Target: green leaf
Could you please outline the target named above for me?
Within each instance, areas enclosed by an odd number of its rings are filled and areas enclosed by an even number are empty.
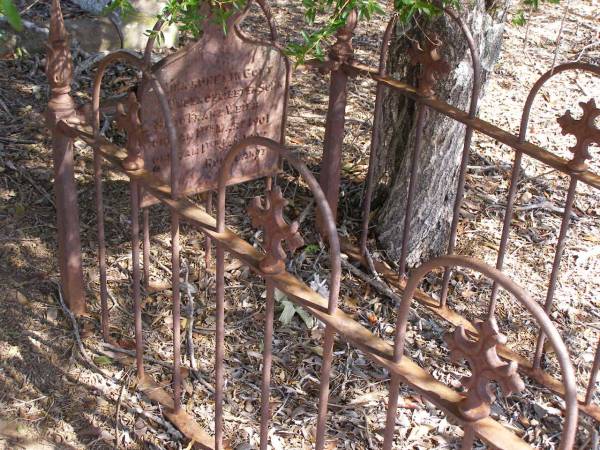
[[[93,361],[96,365],[101,366],[106,366],[111,365],[113,364],[113,360],[109,357],[102,355],[98,356],[96,356]]]
[[[519,10],[515,15],[512,20],[512,22],[514,25],[521,26],[525,25],[526,21],[523,10]]]
[[[312,255],[317,254],[320,250],[320,246],[317,244],[310,244],[305,247],[305,252],[310,255]]]
[[[0,5],[0,13],[5,16],[10,25],[17,31],[22,31],[23,27],[22,20],[19,12],[12,0],[2,0],[2,2]]]

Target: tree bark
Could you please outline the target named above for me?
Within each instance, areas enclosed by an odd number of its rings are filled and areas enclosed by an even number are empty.
[[[413,208],[410,221],[407,265],[410,267],[445,252],[448,240],[465,132],[465,126],[429,109],[426,114]],[[378,188],[383,193],[377,201],[383,202],[379,212],[376,229],[379,241],[390,257],[398,259],[402,249],[401,237],[403,232],[411,163],[415,140],[415,102],[402,96],[390,92],[384,100],[384,117],[381,124],[383,140],[375,171],[376,179],[388,181]],[[459,26],[449,16],[441,16],[429,22],[412,23],[408,25],[399,24],[391,44],[388,68],[389,75],[416,85],[417,68],[411,66],[408,56],[411,40],[417,39],[421,43],[436,33],[443,43],[440,49],[441,56],[449,63],[452,72],[436,84],[437,97],[463,110],[468,110],[471,94],[473,74],[469,49]],[[499,55],[504,27],[505,11],[487,9],[485,1],[477,0],[473,3],[463,4],[459,14],[470,28],[478,47],[482,66],[482,80],[485,81]]]

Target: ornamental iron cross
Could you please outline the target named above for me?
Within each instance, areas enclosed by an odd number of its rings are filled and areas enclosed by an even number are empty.
[[[570,134],[574,135],[576,139],[576,144],[569,149],[574,155],[573,159],[569,162],[569,167],[576,172],[586,171],[587,167],[586,160],[591,158],[589,151],[589,146],[594,143],[600,147],[600,130],[596,124],[596,119],[600,118],[600,109],[597,108],[594,99],[590,99],[587,103],[581,101],[579,104],[583,111],[582,119],[577,119],[573,118],[569,109],[563,116],[556,119],[561,127],[563,135]]]
[[[522,391],[525,386],[517,371],[519,366],[513,361],[507,362],[499,358],[497,351],[497,345],[504,345],[507,341],[507,337],[500,333],[495,319],[490,317],[487,321],[476,323],[479,334],[479,341],[473,341],[468,338],[462,326],[457,327],[453,333],[448,333],[444,338],[450,349],[452,360],[457,361],[466,360],[470,367],[472,374],[460,379],[467,389],[466,398],[460,403],[459,408],[465,419],[472,421],[478,420],[489,416],[491,403],[495,401],[496,397],[489,382],[493,381],[499,384],[505,396]]]
[[[411,62],[414,65],[421,64],[421,70],[418,79],[418,83],[417,92],[421,95],[427,97],[433,97],[435,93],[433,88],[436,81],[442,76],[447,75],[450,71],[450,66],[439,54],[438,49],[442,43],[438,36],[434,36],[430,39],[426,39],[425,48],[422,48],[420,44],[416,41],[412,41],[412,46],[408,51]]]
[[[117,111],[116,124],[118,128],[124,130],[127,134],[127,157],[122,163],[124,169],[129,170],[138,170],[143,168],[144,164],[141,154],[142,126],[140,116],[140,105],[134,92],[130,92],[125,103],[120,102],[117,106]]]
[[[248,213],[252,220],[253,226],[263,229],[264,235],[264,245],[266,254],[260,262],[259,266],[262,271],[267,274],[274,275],[282,272],[285,268],[286,253],[283,247],[284,241],[289,252],[292,253],[298,248],[305,244],[298,231],[299,223],[295,221],[288,225],[283,216],[283,210],[288,203],[284,198],[280,188],[276,186],[268,192],[268,200],[264,207],[260,197],[255,197],[252,201],[248,209]]]

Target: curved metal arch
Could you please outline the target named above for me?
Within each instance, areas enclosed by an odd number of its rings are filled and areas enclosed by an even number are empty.
[[[331,314],[337,306],[337,300],[339,295],[341,275],[341,253],[338,235],[332,212],[324,194],[318,182],[306,165],[299,160],[291,151],[281,144],[268,138],[258,137],[249,137],[235,144],[229,151],[222,162],[219,175],[217,206],[217,232],[222,233],[225,229],[225,216],[226,188],[235,158],[245,149],[252,146],[264,147],[286,159],[301,175],[311,191],[326,225],[327,238],[330,249],[329,253],[331,268],[329,303],[328,308]]]
[[[481,89],[481,64],[477,44],[469,28],[463,19],[455,11],[450,8],[444,8],[443,11],[459,26],[468,46],[471,57],[473,73],[473,78],[469,111],[469,117],[474,118],[476,114],[479,100],[479,96]]]
[[[587,63],[577,62],[568,62],[560,65],[548,71],[539,78],[530,90],[524,106],[520,124],[519,141],[521,143],[525,142],[529,121],[531,109],[539,91],[545,84],[545,83],[558,74],[569,71],[583,71],[588,72],[600,77],[600,66]]]
[[[101,60],[98,67],[98,71],[94,80],[92,104],[93,121],[92,125],[95,138],[99,138],[100,128],[100,97],[102,81],[108,67],[112,64],[118,61],[123,61],[132,65],[142,71],[144,77],[148,78],[152,84],[159,101],[160,106],[165,122],[168,134],[169,144],[171,148],[170,156],[171,162],[171,194],[172,198],[177,198],[178,194],[178,175],[179,163],[178,159],[179,151],[179,143],[169,104],[160,80],[155,76],[145,59],[134,52],[123,50],[118,50],[108,55]]]
[[[550,341],[555,351],[561,369],[563,382],[565,390],[565,424],[562,435],[559,448],[564,450],[572,448],[574,444],[578,414],[576,381],[574,372],[567,349],[561,337],[551,320],[541,307],[530,296],[525,290],[500,271],[478,260],[464,256],[452,255],[447,255],[430,260],[415,270],[407,282],[402,301],[398,307],[398,316],[394,344],[394,361],[400,363],[403,355],[406,331],[410,309],[414,295],[421,281],[433,270],[440,268],[449,268],[462,267],[472,269],[492,280],[507,291],[522,305],[530,312]]]

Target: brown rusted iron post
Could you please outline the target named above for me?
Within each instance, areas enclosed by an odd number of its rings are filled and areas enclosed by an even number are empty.
[[[335,220],[337,216],[337,210],[340,186],[342,150],[344,137],[345,115],[347,100],[347,85],[349,75],[342,65],[351,61],[353,57],[352,38],[354,30],[357,24],[357,13],[353,10],[348,14],[347,23],[337,32],[337,41],[330,50],[329,55],[331,66],[331,70],[329,94],[329,101],[325,129],[323,155],[320,167],[319,181],[333,214]],[[317,224],[322,235],[325,235],[323,219],[317,212]]]
[[[53,0],[51,8],[50,35],[49,35],[46,73],[50,84],[50,97],[46,117],[47,125],[52,134],[53,159],[55,180],[54,185],[57,220],[59,263],[62,289],[68,306],[76,316],[84,314],[86,309],[82,263],[79,215],[73,165],[73,139],[60,131],[58,125],[59,121],[76,119],[75,105],[70,93],[70,85],[73,75],[73,66],[68,37],[63,18],[59,0]]]

